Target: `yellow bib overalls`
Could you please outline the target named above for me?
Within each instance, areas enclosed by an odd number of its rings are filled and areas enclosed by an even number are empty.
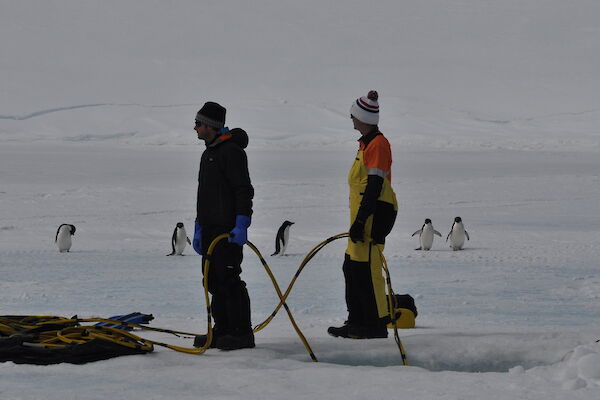
[[[366,144],[362,142],[348,176],[349,191],[350,225],[355,221],[367,184],[368,176],[374,174],[383,177],[383,184],[380,194],[377,199],[375,212],[366,219],[364,230],[366,241],[355,243],[348,239],[343,270],[346,282],[346,298],[349,314],[349,323],[361,325],[367,325],[374,324],[377,319],[386,317],[388,313],[385,289],[385,280],[382,273],[382,261],[379,253],[384,250],[384,239],[393,227],[398,208],[396,197],[391,185],[391,152],[389,143],[383,135],[379,134]]]

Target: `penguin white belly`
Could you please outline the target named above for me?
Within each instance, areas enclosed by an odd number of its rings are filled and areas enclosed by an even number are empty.
[[[183,252],[187,244],[187,235],[185,229],[181,228],[182,229],[178,229],[176,236],[175,245],[174,244],[175,254],[178,255],[182,255]]]
[[[463,247],[465,240],[465,231],[463,227],[455,227],[452,232],[450,236],[451,247],[455,250],[459,250]]]
[[[286,227],[283,234],[283,241],[281,247],[280,256],[283,256],[285,253],[288,241],[289,235],[289,227]]]
[[[61,227],[57,236],[56,242],[58,248],[61,253],[70,251],[72,244],[70,229],[68,226],[65,226]]]
[[[428,227],[425,227],[422,232],[420,236],[420,241],[421,249],[424,250],[430,250],[432,246],[433,240],[433,234],[434,236],[433,229],[432,229]]]

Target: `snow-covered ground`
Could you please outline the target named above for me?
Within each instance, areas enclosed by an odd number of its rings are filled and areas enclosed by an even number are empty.
[[[597,399],[600,395],[600,170],[600,2],[581,0],[434,1],[258,1],[226,0],[217,2],[65,1],[0,2],[0,314],[108,316],[138,311],[156,316],[151,326],[203,333],[207,329],[199,259],[189,247],[185,257],[169,257],[171,232],[178,220],[193,228],[198,160],[203,149],[192,128],[195,113],[205,100],[216,100],[228,107],[228,126],[241,126],[250,134],[249,163],[257,198],[249,238],[267,257],[274,249],[274,233],[285,218],[294,221],[287,257],[267,258],[281,286],[286,287],[306,253],[325,238],[348,230],[346,174],[355,154],[357,136],[347,115],[352,100],[372,89],[380,90],[381,128],[392,144],[394,153],[393,183],[402,208],[385,250],[395,291],[414,295],[418,309],[417,329],[400,331],[410,366],[404,367],[393,339],[363,341],[334,339],[326,334],[327,326],[341,324],[345,316],[342,273],[343,239],[330,244],[306,267],[287,302],[320,362],[313,364],[283,312],[256,337],[257,349],[228,352],[212,350],[196,357],[161,348],[148,355],[123,357],[84,365],[32,366],[0,363],[0,399],[90,399],[111,396],[157,399],[235,398],[346,399],[382,398],[433,399]],[[254,324],[266,319],[277,303],[275,293],[258,259],[247,248],[243,274],[251,294]],[[444,241],[454,216],[462,216],[471,238],[461,252],[452,252]],[[436,238],[431,252],[417,252],[416,231],[427,217],[444,237]],[[58,254],[53,237],[61,222],[77,226],[72,253]],[[192,340],[142,332],[142,336],[189,347]]]

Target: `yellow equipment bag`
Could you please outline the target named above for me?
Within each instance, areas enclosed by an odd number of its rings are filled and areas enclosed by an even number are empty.
[[[399,295],[395,294],[393,298],[395,320],[395,324],[398,329],[410,329],[415,328],[415,321],[418,314],[413,297],[408,294]],[[393,329],[394,327],[393,321],[387,324],[387,329]]]

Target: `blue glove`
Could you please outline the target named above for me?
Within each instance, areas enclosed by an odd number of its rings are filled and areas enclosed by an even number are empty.
[[[195,224],[195,228],[194,235],[192,243],[194,249],[199,255],[203,255],[202,250],[202,228],[200,224],[196,220]]]
[[[230,232],[230,236],[228,240],[230,243],[234,243],[240,246],[242,246],[247,243],[247,230],[251,223],[251,217],[247,216],[239,215],[236,218],[236,224],[232,231]]]

